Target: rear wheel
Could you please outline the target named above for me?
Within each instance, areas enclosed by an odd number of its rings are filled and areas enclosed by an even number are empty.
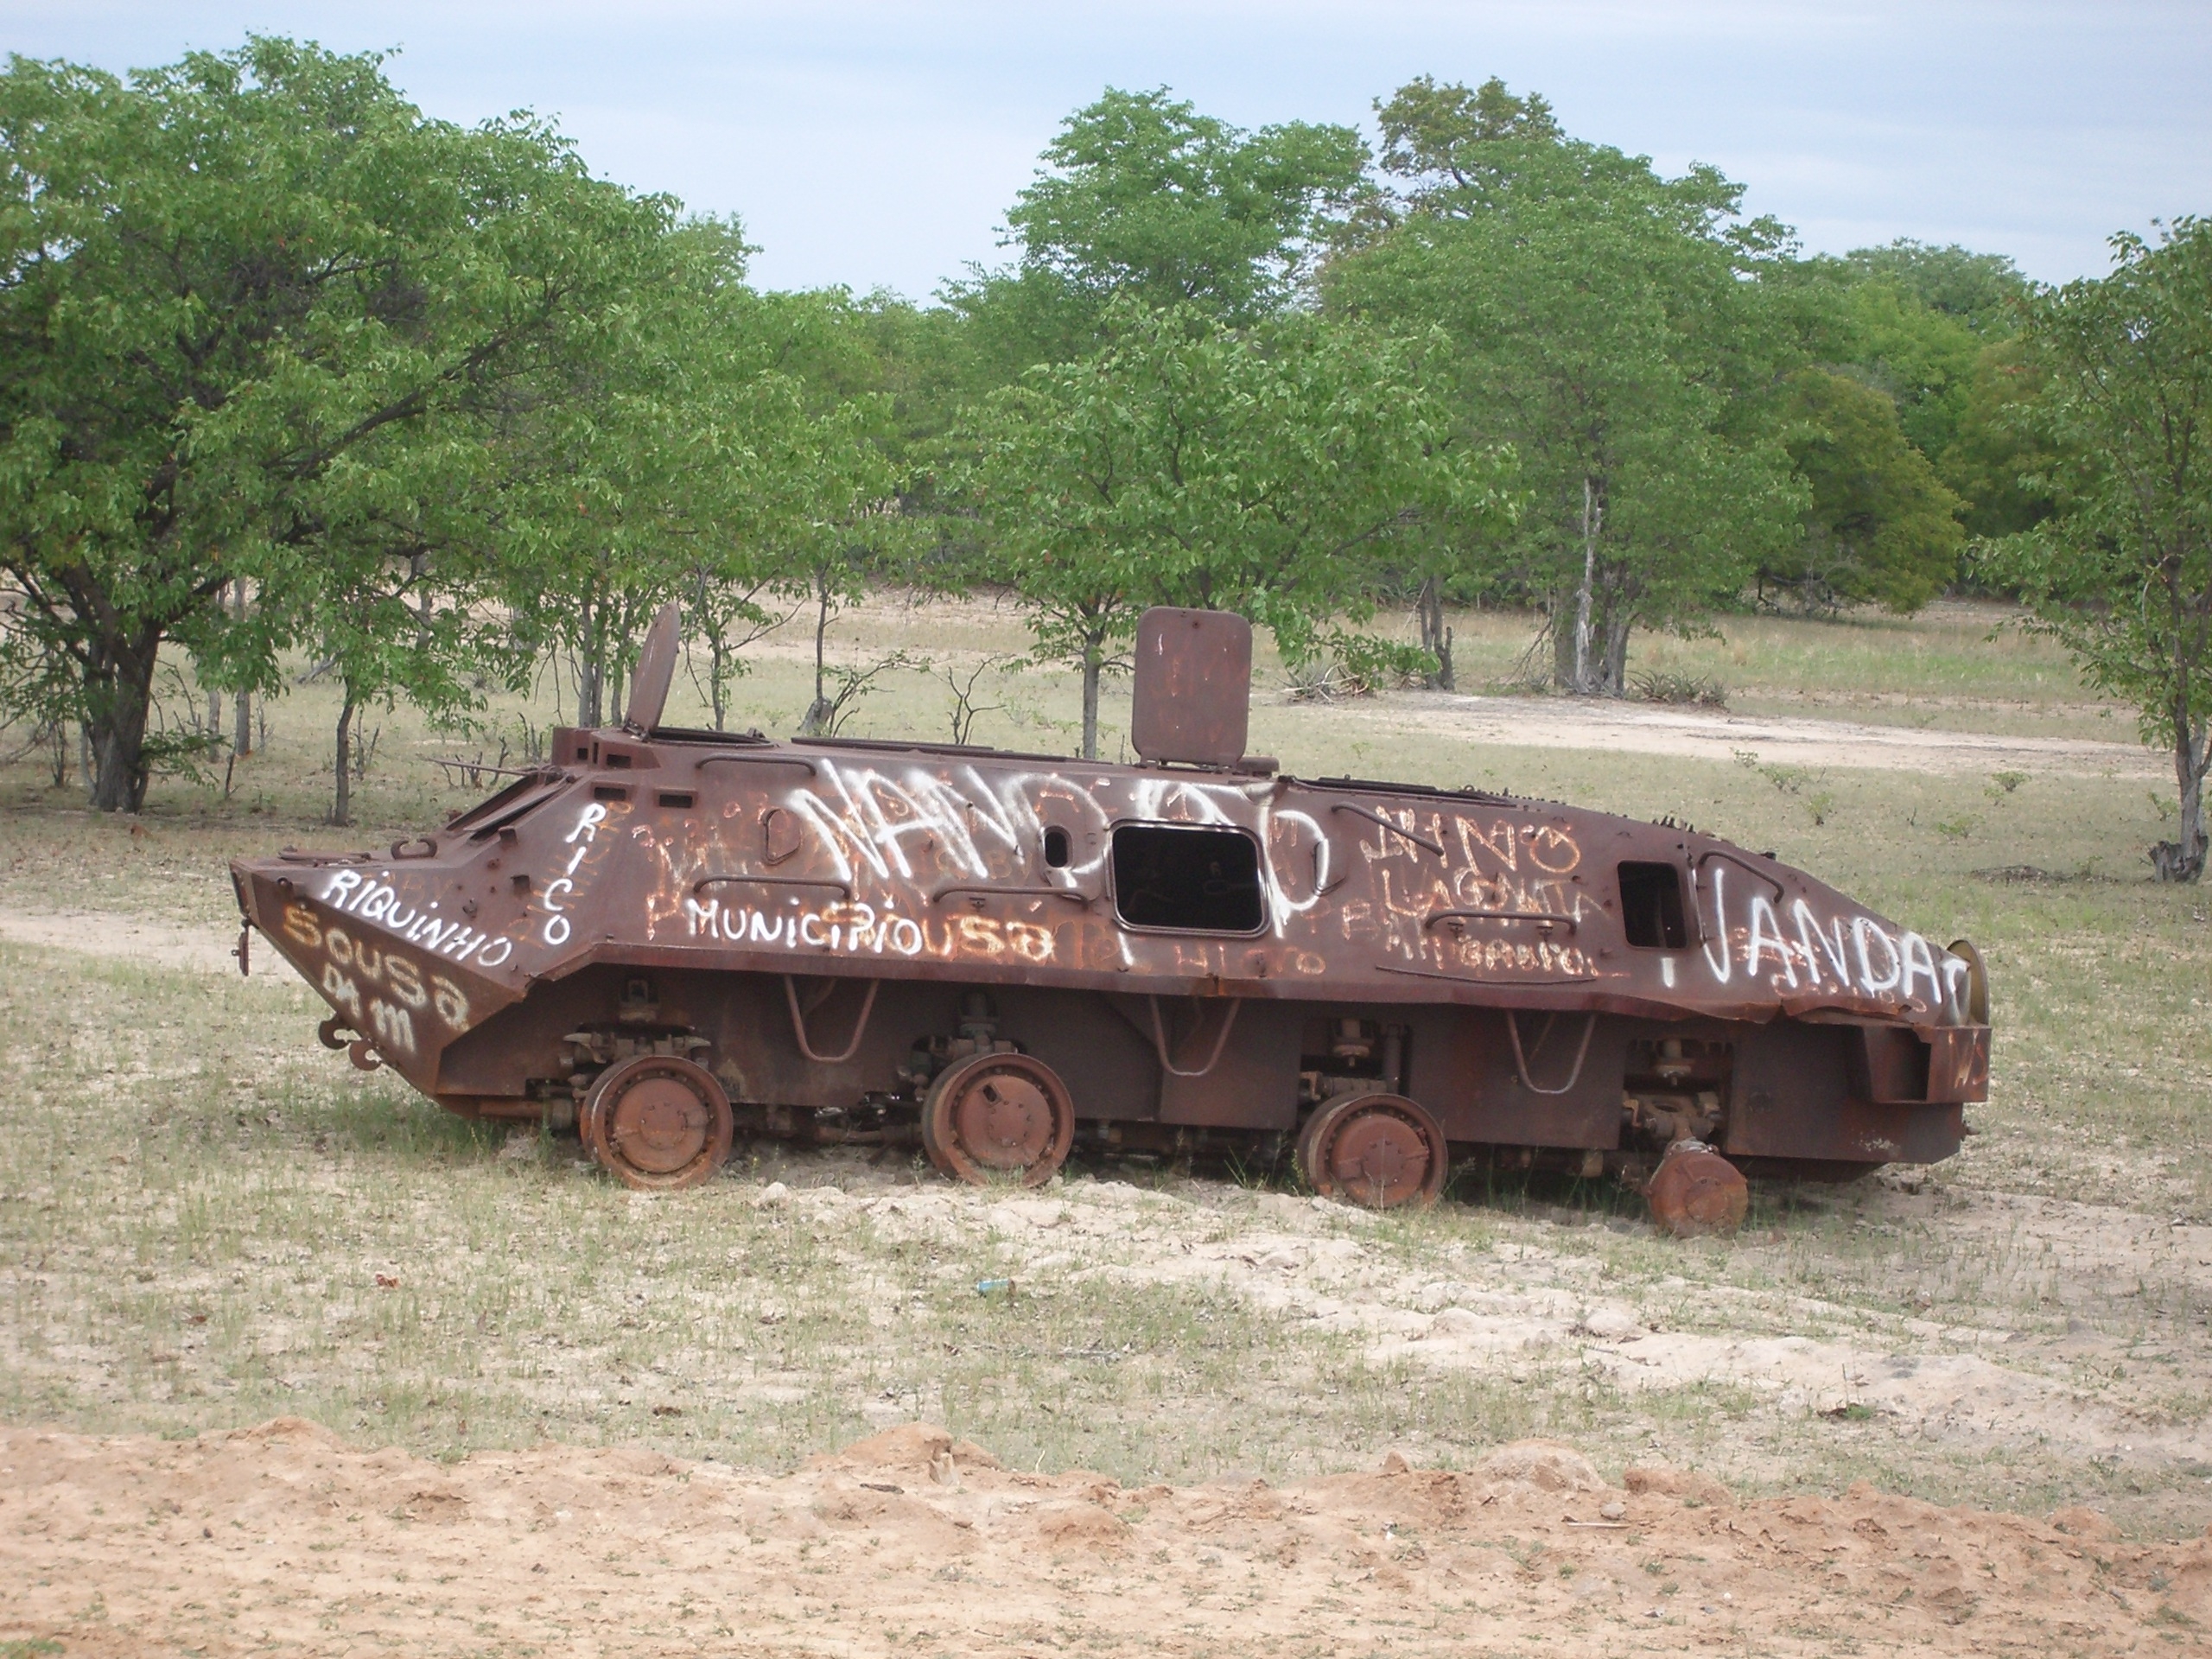
[[[671,1191],[698,1185],[710,1179],[727,1160],[733,1140],[733,1119],[727,1095],[712,1074],[691,1061],[668,1056],[639,1056],[612,1067],[594,1083],[579,1115],[580,1135],[594,1157],[625,1185],[643,1191]]]
[[[1300,1172],[1318,1193],[1381,1209],[1409,1205],[1427,1208],[1440,1195],[1448,1168],[1448,1150],[1442,1128],[1430,1112],[1408,1098],[1387,1093],[1349,1096],[1321,1108],[1309,1120],[1300,1139],[1298,1158]]]
[[[1071,1096],[1056,1073],[1041,1061],[1017,1052],[976,1055],[947,1069],[932,1082],[921,1108],[921,1132],[925,1149],[933,1166],[950,1177],[976,1185],[1014,1178],[1030,1186],[1043,1185],[1060,1169],[1073,1142],[1075,1122]]]
[[[1741,1226],[1748,1209],[1748,1187],[1745,1177],[1732,1163],[1700,1141],[1684,1141],[1671,1145],[1645,1187],[1655,1224],[1677,1238],[1732,1234]]]

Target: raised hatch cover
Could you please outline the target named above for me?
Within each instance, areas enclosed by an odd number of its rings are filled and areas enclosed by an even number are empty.
[[[680,649],[680,615],[678,604],[671,601],[660,607],[648,630],[632,682],[626,727],[642,734],[649,734],[660,723]]]
[[[1232,766],[1244,757],[1248,737],[1252,640],[1249,621],[1234,613],[1212,610],[1157,607],[1147,610],[1141,620],[1136,651],[1131,736],[1132,746],[1146,761]]]

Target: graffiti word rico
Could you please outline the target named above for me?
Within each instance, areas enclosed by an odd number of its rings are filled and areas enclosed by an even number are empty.
[[[444,919],[401,902],[398,893],[385,882],[353,870],[335,871],[321,895],[323,902],[334,909],[377,925],[420,947],[458,963],[471,963],[486,969],[499,966],[513,953],[512,939],[479,931],[456,920]]]

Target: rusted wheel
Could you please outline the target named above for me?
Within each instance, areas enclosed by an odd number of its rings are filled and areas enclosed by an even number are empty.
[[[1734,1233],[1743,1222],[1748,1208],[1748,1187],[1743,1174],[1731,1163],[1701,1142],[1683,1140],[1670,1146],[1645,1188],[1654,1221],[1661,1230],[1680,1238]]]
[[[1073,1142],[1075,1118],[1071,1095],[1056,1073],[1041,1061],[1017,1052],[976,1055],[950,1067],[932,1082],[921,1108],[921,1129],[925,1150],[938,1170],[955,1179],[978,1185],[1002,1177],[1019,1177],[1026,1185],[1044,1185],[1062,1166]]]
[[[1441,1192],[1448,1166],[1448,1149],[1442,1128],[1432,1114],[1412,1100],[1387,1093],[1349,1096],[1323,1107],[1310,1119],[1299,1141],[1300,1171],[1319,1193],[1382,1209],[1409,1205],[1427,1208]]]
[[[711,1179],[728,1157],[733,1135],[732,1115],[726,1093],[712,1074],[690,1060],[664,1056],[639,1056],[610,1068],[594,1083],[579,1116],[579,1131],[594,1157],[626,1185],[643,1191],[670,1191],[700,1185]]]

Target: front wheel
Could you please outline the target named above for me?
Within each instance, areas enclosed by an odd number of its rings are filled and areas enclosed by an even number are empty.
[[[675,1056],[637,1056],[608,1069],[592,1085],[579,1116],[580,1136],[596,1160],[626,1185],[643,1191],[673,1191],[701,1185],[710,1179],[728,1160],[733,1139],[733,1117],[727,1094],[711,1073],[693,1062]]]

